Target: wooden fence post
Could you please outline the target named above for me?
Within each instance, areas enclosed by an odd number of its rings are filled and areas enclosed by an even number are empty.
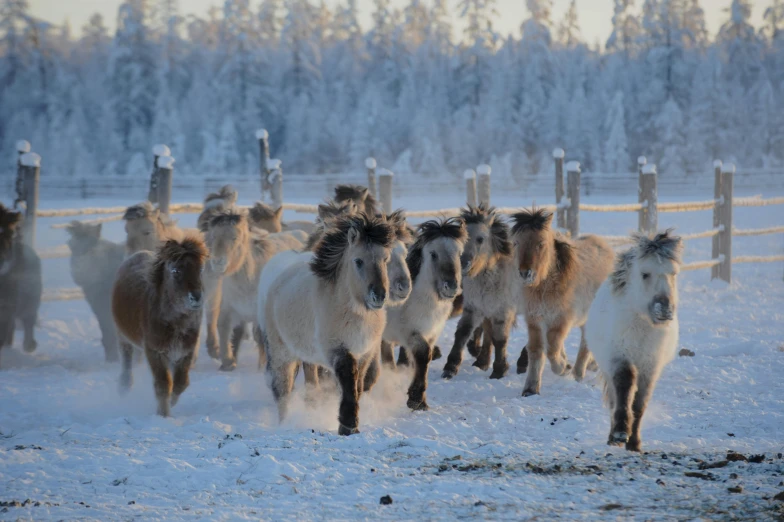
[[[269,132],[265,129],[257,129],[255,136],[259,143],[260,155],[260,168],[259,172],[260,176],[261,188],[262,196],[266,191],[271,190],[269,177],[270,173],[269,163],[270,159],[269,144]]]
[[[24,183],[25,217],[23,225],[23,240],[26,245],[34,248],[37,216],[37,210],[39,195],[40,168],[41,158],[39,155],[33,152],[26,152],[19,159],[20,167],[22,171]]]
[[[171,154],[170,150],[166,144],[160,144],[153,146],[152,150],[154,158],[153,165],[148,192],[148,201],[152,203],[159,203],[158,194],[158,187],[159,181],[157,176],[158,168],[158,159],[161,157],[170,156]]]
[[[638,167],[638,203],[642,203],[646,200],[643,194],[643,172],[644,168],[647,163],[647,160],[645,156],[639,156],[637,161]],[[638,231],[644,232],[647,219],[646,212],[647,214],[647,208],[643,208],[638,211]]]
[[[560,148],[553,149],[553,156],[555,163],[555,201],[557,206],[560,205],[564,195],[564,179],[563,175],[564,159],[565,154],[564,150]],[[556,209],[556,226],[560,229],[564,229],[566,225],[566,214],[564,209]]]
[[[155,177],[157,181],[157,195],[158,207],[161,213],[168,215],[171,203],[173,168],[175,161],[171,156],[166,155],[164,156],[159,156],[156,161],[157,167],[155,173]]]
[[[720,226],[720,218],[721,208],[720,201],[722,194],[722,166],[723,164],[721,160],[715,160],[713,164],[714,168],[714,198],[716,202],[713,211],[713,228],[716,229]],[[712,259],[717,259],[721,253],[720,248],[720,238],[718,234],[712,237]],[[715,279],[719,277],[719,266],[716,265],[711,268],[711,279]]]
[[[374,197],[377,198],[379,197],[376,181],[376,172],[377,164],[376,160],[372,157],[368,157],[365,161],[365,165],[367,170],[368,186],[369,193]]]
[[[278,159],[271,159],[267,162],[270,172],[269,177],[269,181],[271,188],[271,203],[274,208],[280,208],[283,204],[283,182],[282,161]]]
[[[567,196],[569,200],[569,206],[566,218],[567,230],[569,231],[572,238],[577,238],[579,234],[579,215],[580,193],[580,178],[581,172],[580,163],[576,161],[571,161],[566,165],[567,175]]]
[[[393,212],[392,201],[392,185],[394,174],[387,169],[382,168],[378,170],[378,176],[380,200],[384,213],[388,215]]]
[[[464,171],[464,178],[466,182],[466,199],[467,205],[472,206],[477,206],[477,189],[476,174],[473,169],[468,169]]]
[[[18,205],[25,200],[24,190],[25,182],[21,162],[22,156],[31,151],[31,146],[29,142],[25,140],[20,140],[16,142],[16,149],[18,154],[17,161],[17,176],[15,185],[16,197],[13,204],[14,208],[18,208]]]
[[[486,164],[482,164],[477,167],[478,181],[477,185],[478,201],[479,205],[483,205],[487,208],[489,208],[491,203],[491,167]]]
[[[732,250],[733,190],[733,179],[735,171],[735,165],[731,163],[722,165],[721,198],[721,206],[719,223],[722,230],[719,234],[719,240],[720,254],[724,256],[724,260],[718,265],[719,269],[718,278],[731,284]]]
[[[655,233],[658,229],[657,190],[657,170],[655,164],[646,164],[642,169],[642,179],[641,192],[645,205],[643,227],[639,231],[647,233]]]

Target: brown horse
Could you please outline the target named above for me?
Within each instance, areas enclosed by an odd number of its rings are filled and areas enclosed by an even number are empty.
[[[530,367],[522,396],[539,395],[544,364],[545,348],[553,372],[562,376],[570,369],[563,346],[564,341],[570,330],[576,326],[581,327],[582,335],[579,358],[591,355],[586,346],[584,327],[589,309],[597,290],[613,269],[614,251],[598,236],[587,235],[576,239],[567,239],[551,229],[552,214],[543,210],[532,209],[523,211],[514,215],[513,238],[516,250],[516,263],[523,285],[523,309],[528,329],[528,345],[521,355],[521,359],[527,355],[530,359]],[[521,366],[518,360],[518,373]]]
[[[22,213],[11,211],[0,203],[0,351],[3,347],[12,345],[16,320],[20,320],[24,327],[24,338],[23,347],[26,352],[33,352],[37,346],[34,336],[34,329],[41,300],[42,287],[41,264],[39,257],[31,247],[21,241]]]
[[[283,231],[296,230],[302,230],[309,234],[315,230],[315,223],[307,221],[282,222],[283,207],[274,208],[262,202],[257,202],[251,208],[249,212],[249,220],[251,225],[267,231],[271,233],[278,233]]]
[[[157,413],[165,417],[170,415],[170,407],[176,405],[179,397],[189,384],[189,370],[198,345],[203,300],[202,271],[209,252],[200,237],[189,235],[180,241],[169,240],[154,253],[147,251],[138,252],[124,261],[118,270],[112,293],[112,312],[118,331],[122,356],[121,392],[128,392],[132,383],[133,346],[144,350],[153,375],[155,392],[158,403]]]

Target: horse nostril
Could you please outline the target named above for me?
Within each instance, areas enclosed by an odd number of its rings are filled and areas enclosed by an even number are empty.
[[[201,291],[197,291],[195,292],[191,292],[189,295],[190,299],[195,302],[200,302],[202,298],[202,293]]]

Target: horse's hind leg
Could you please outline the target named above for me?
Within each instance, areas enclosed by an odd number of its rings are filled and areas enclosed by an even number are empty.
[[[507,346],[509,335],[515,320],[515,315],[514,311],[510,311],[506,317],[493,319],[492,324],[492,340],[495,350],[495,358],[493,366],[493,371],[490,376],[491,379],[500,379],[504,377],[508,371],[509,367],[507,360]]]
[[[348,435],[359,433],[358,424],[359,406],[358,402],[359,396],[359,387],[358,376],[359,371],[357,359],[344,347],[340,346],[331,355],[332,367],[341,389],[341,398],[338,417],[339,423],[338,435]]]
[[[558,375],[563,375],[568,372],[571,368],[565,355],[564,344],[565,339],[568,334],[568,324],[565,322],[558,322],[550,325],[547,331],[547,356],[549,360],[552,371]]]
[[[361,392],[365,393],[369,392],[378,380],[380,374],[381,360],[380,351],[376,351],[371,355],[363,357],[359,362],[359,377],[362,384]]]
[[[408,366],[411,364],[410,361],[408,351],[402,344],[399,348],[399,352],[397,362],[397,366]]]
[[[263,369],[266,365],[267,358],[264,340],[260,329],[258,325],[254,325],[253,330],[253,337],[257,347],[259,357],[258,362],[258,368],[259,370]]]
[[[573,368],[573,376],[576,381],[580,382],[584,378],[586,367],[593,358],[585,339],[585,328],[584,325],[581,329],[581,340],[578,355]]]
[[[172,407],[176,405],[179,399],[179,397],[189,385],[189,373],[195,354],[195,349],[193,352],[179,360],[175,366],[173,380],[171,403]]]
[[[242,322],[232,328],[231,341],[232,356],[236,362],[238,356],[239,350],[246,333],[246,323]]]
[[[383,365],[390,367],[392,369],[394,369],[396,365],[395,364],[393,344],[382,340],[381,345],[381,358]]]
[[[635,367],[626,361],[618,361],[613,373],[611,386],[613,387],[614,407],[612,414],[610,435],[607,440],[609,445],[622,445],[628,443],[633,421],[632,405],[637,389],[637,372]]]
[[[319,366],[317,365],[303,362],[302,364],[305,383],[305,401],[308,403],[316,403],[318,399],[318,393],[320,388],[319,377]]]
[[[428,410],[429,408],[426,400],[427,378],[428,367],[431,360],[432,350],[429,343],[420,334],[414,334],[414,340],[412,348],[412,353],[415,364],[415,372],[413,380],[408,390],[408,397],[407,406],[413,410]]]
[[[457,325],[453,346],[448,356],[446,364],[442,373],[442,378],[450,379],[457,375],[463,358],[463,348],[474,330],[475,330],[475,323],[478,318],[470,309],[465,309]]]
[[[473,332],[472,336],[467,345],[468,353],[474,358],[478,357],[481,352],[482,340],[482,326],[478,326]]]
[[[482,333],[483,337],[482,342],[482,346],[476,359],[472,365],[485,372],[489,368],[491,359],[492,337],[492,325],[489,319],[485,319],[482,324]]]
[[[168,361],[164,356],[160,350],[156,350],[146,347],[145,351],[150,368],[153,375],[155,393],[158,404],[157,413],[164,417],[170,416],[170,403],[173,383]]]
[[[517,361],[517,374],[523,374],[527,372],[529,363],[529,354],[527,346],[524,346],[519,357]]]
[[[37,313],[30,313],[21,318],[24,329],[23,350],[29,353],[34,352],[37,348],[37,343],[34,336],[35,326],[37,319]]]
[[[134,354],[134,348],[130,343],[122,339],[119,343],[120,353],[121,357],[122,371],[119,384],[119,391],[123,394],[129,391],[133,383],[132,370]]]

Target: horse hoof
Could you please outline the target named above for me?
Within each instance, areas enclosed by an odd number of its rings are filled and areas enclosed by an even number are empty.
[[[468,348],[468,354],[475,358],[478,357],[481,351],[481,347],[469,345]]]
[[[626,444],[625,449],[628,451],[641,452],[641,441],[637,440],[634,440],[632,437]]]
[[[488,362],[476,360],[472,364],[472,366],[476,367],[483,371],[487,371],[489,369],[490,365],[489,360]]]
[[[208,344],[207,347],[207,352],[209,356],[213,359],[218,360],[220,359],[220,351],[219,347],[215,346],[212,346]]]
[[[587,365],[588,370],[593,371],[598,371],[599,369],[598,363],[594,360],[593,360]]]
[[[30,353],[34,352],[37,348],[37,342],[35,341],[25,341],[23,347],[23,348],[25,352]]]
[[[229,372],[235,370],[237,365],[236,361],[224,361],[221,365],[219,369],[221,371],[225,371]]]
[[[407,402],[407,406],[413,411],[428,411],[429,407],[425,400],[417,400],[409,399]]]
[[[339,426],[338,434],[342,436],[347,436],[360,433],[359,429],[356,427],[352,428],[345,426],[341,423]]]
[[[523,397],[529,397],[535,395],[539,395],[539,392],[531,389],[524,389],[523,393],[522,394]]]
[[[444,369],[442,373],[442,378],[447,380],[451,379],[455,376],[456,376],[458,372],[458,368],[453,366],[447,365]]]
[[[523,365],[518,364],[516,369],[516,373],[519,374],[525,374],[527,371],[528,366],[527,364]]]
[[[576,382],[582,382],[582,381],[584,377],[584,373],[582,372],[578,372],[575,367],[572,373],[573,377]]]
[[[505,377],[507,373],[509,368],[509,364],[505,364],[499,368],[494,366],[493,371],[490,376],[490,379],[501,379]]]
[[[122,374],[120,378],[119,385],[118,387],[120,394],[124,395],[131,389],[133,382],[132,376],[129,374]]]
[[[627,433],[623,432],[616,432],[611,433],[608,443],[610,445],[621,445],[625,444],[629,442],[629,437]]]
[[[175,395],[173,394],[171,398],[170,404],[172,408],[173,407],[177,405],[179,399],[179,395]]]
[[[432,351],[432,355],[431,360],[436,360],[441,358],[442,357],[442,353],[439,346],[434,346],[433,350]]]

